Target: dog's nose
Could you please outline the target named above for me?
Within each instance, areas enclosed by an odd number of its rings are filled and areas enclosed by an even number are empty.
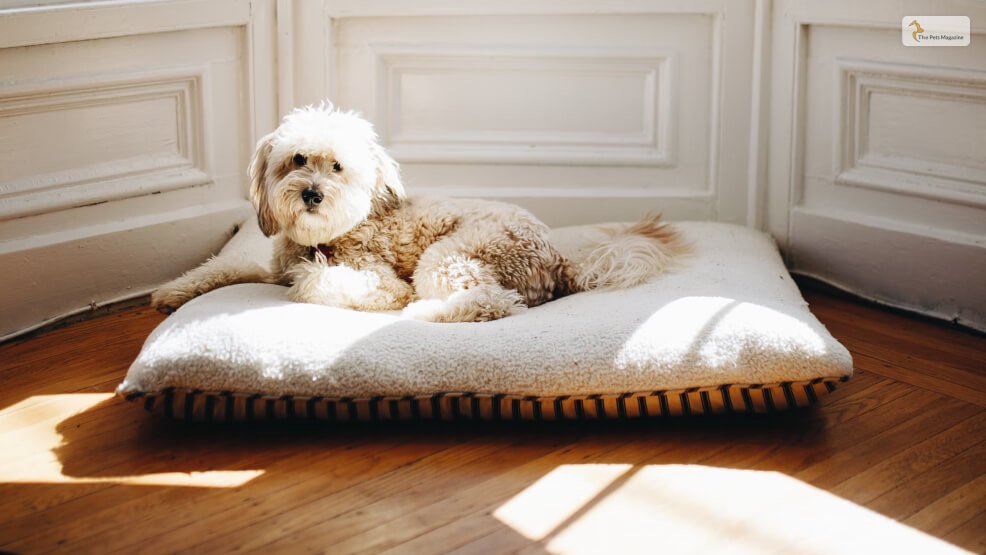
[[[303,190],[301,194],[303,200],[307,205],[311,206],[320,204],[323,199],[322,193],[315,189],[309,188],[310,189]]]

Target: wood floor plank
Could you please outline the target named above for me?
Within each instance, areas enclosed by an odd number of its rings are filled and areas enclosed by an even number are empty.
[[[837,390],[821,400],[817,413],[823,413],[827,422],[831,426],[857,417],[897,398],[914,391],[914,387],[894,380],[889,380],[870,372],[856,370],[854,376],[850,382],[841,386]]]
[[[145,306],[79,323],[67,328],[57,329],[42,335],[0,345],[0,411],[32,396],[82,392],[95,386],[109,386],[98,390],[109,392],[114,390],[150,332],[165,316]]]
[[[907,353],[896,352],[889,347],[889,343],[877,344],[857,339],[852,334],[846,342],[856,357],[865,360],[871,359],[876,362],[870,369],[886,377],[906,381],[923,375],[927,383],[949,383],[962,386],[980,392],[986,391],[986,377],[978,370],[980,362],[969,363],[967,368],[957,368],[955,362],[947,358],[933,359],[916,357]],[[846,332],[856,334],[858,330]]]
[[[806,436],[803,442],[794,443],[784,450],[754,465],[753,469],[777,471],[794,476],[810,471],[821,475],[828,467],[839,467],[840,463],[835,458],[842,457],[847,460],[854,460],[847,452],[868,442],[903,422],[921,415],[933,406],[937,397],[905,384],[899,384],[907,389],[907,393],[893,398],[858,417],[841,422],[836,425],[826,427],[813,435]]]
[[[481,511],[453,521],[447,525],[435,528],[382,551],[381,553],[395,554],[406,553],[431,553],[448,550],[454,552],[459,551],[467,545],[473,543],[480,543],[483,548],[482,552],[491,553],[494,548],[503,549],[503,545],[494,546],[490,544],[490,540],[504,541],[502,536],[492,536],[497,532],[508,530],[510,534],[516,537],[516,547],[521,548],[530,543],[530,539],[524,539],[518,532],[511,530],[503,523],[499,521],[488,511]]]
[[[890,422],[899,422],[920,413],[920,405],[913,407],[914,401],[906,396],[917,391],[913,386],[897,382],[878,380],[869,387],[860,387],[869,382],[862,380],[858,383],[848,384],[842,388],[846,395],[837,399],[828,399],[815,412],[803,415],[783,426],[765,426],[760,422],[756,428],[734,438],[728,447],[703,460],[703,464],[719,467],[742,469],[769,469],[775,471],[783,466],[790,472],[808,466],[844,449],[862,442],[884,430]],[[873,378],[871,374],[861,374],[861,378]]]
[[[812,311],[829,329],[848,322],[872,330],[867,336],[874,333],[885,338],[884,344],[901,346],[906,344],[908,353],[928,352],[925,349],[933,349],[932,357],[945,360],[958,359],[952,362],[962,365],[968,364],[980,372],[984,371],[982,366],[972,366],[973,361],[986,362],[986,353],[983,346],[984,334],[955,326],[949,323],[912,315],[820,291],[812,287],[803,287],[802,292]],[[857,340],[856,336],[848,336],[847,340]]]
[[[902,520],[910,516],[961,485],[970,482],[986,472],[986,442],[980,435],[980,442],[974,446],[906,481],[902,481],[893,489],[867,503],[868,507],[896,520]]]
[[[802,292],[816,315],[853,353],[855,365],[883,376],[898,380],[986,407],[986,336],[937,322],[933,322],[826,294],[810,287]]]
[[[5,343],[0,346],[3,356],[0,360],[0,380],[17,378],[21,371],[29,371],[33,374],[58,374],[68,360],[77,359],[81,355],[95,352],[103,356],[100,360],[103,365],[108,361],[123,360],[128,365],[152,329],[164,320],[165,316],[148,307],[141,307],[82,322],[69,327],[57,329],[40,336],[36,336]]]
[[[449,551],[449,555],[483,555],[493,553],[517,553],[526,548],[534,547],[542,553],[547,552],[538,541],[527,538],[516,531],[506,526],[502,526],[490,533],[473,538]],[[396,552],[400,550],[392,550]]]
[[[958,330],[941,330],[939,325],[840,301],[836,299],[824,298],[813,311],[834,336],[842,342],[856,355],[861,355],[885,362],[884,371],[891,372],[900,369],[923,373],[936,379],[972,388],[980,392],[986,392],[986,337],[974,332]],[[805,296],[811,304],[811,293]],[[900,349],[900,345],[907,345],[907,349]]]
[[[938,393],[950,396],[986,408],[986,391],[969,386],[965,383],[957,383],[948,379],[944,379],[933,373],[896,366],[891,363],[857,352],[853,356],[854,365],[859,368],[887,378],[906,383]]]
[[[829,491],[854,502],[865,505],[892,489],[899,484],[911,482],[924,472],[943,463],[981,442],[982,438],[986,436],[986,412],[981,412],[961,421],[881,462],[870,467],[835,486]]]
[[[962,546],[971,551],[977,553],[986,553],[986,510],[984,510],[977,515],[944,536],[944,540],[956,545]]]
[[[919,442],[974,415],[979,411],[978,407],[956,401],[947,397],[935,396],[929,393],[923,401],[921,413],[886,430],[866,442],[840,452],[825,460],[793,474],[797,478],[808,482],[818,487],[830,489],[857,474],[899,453],[915,442]],[[922,392],[915,392],[912,396],[919,396]]]
[[[976,517],[986,506],[986,472],[974,480],[960,486],[901,522],[907,525],[912,526],[935,536],[945,536]]]

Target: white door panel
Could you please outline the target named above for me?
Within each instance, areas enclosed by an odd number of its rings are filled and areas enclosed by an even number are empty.
[[[773,82],[768,227],[785,244],[788,263],[794,271],[811,275],[875,300],[986,328],[986,203],[986,20],[986,10],[981,3],[947,1],[917,3],[780,1],[774,5]],[[972,17],[973,35],[970,46],[921,48],[902,45],[901,19],[906,15],[963,14]]]

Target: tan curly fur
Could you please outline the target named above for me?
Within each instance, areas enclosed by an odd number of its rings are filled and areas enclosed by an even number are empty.
[[[609,235],[580,261],[567,261],[548,241],[548,228],[527,211],[514,205],[491,201],[406,196],[397,163],[380,146],[372,126],[357,114],[335,110],[330,104],[293,110],[276,130],[259,141],[250,169],[251,181],[250,195],[263,233],[276,236],[270,274],[259,274],[255,269],[238,275],[225,268],[209,269],[209,263],[162,287],[154,296],[154,305],[167,311],[210,289],[246,278],[288,285],[291,300],[362,310],[403,310],[406,317],[436,322],[486,321],[505,317],[565,295],[589,289],[638,285],[663,271],[688,247],[670,226],[659,223],[659,217],[647,217],[636,224],[608,230]]]

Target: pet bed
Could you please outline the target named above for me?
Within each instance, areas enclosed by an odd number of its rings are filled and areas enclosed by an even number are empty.
[[[706,222],[676,223],[695,249],[676,270],[630,290],[578,293],[494,322],[439,324],[402,319],[398,313],[371,313],[286,301],[284,287],[264,283],[227,286],[190,301],[153,330],[117,392],[121,397],[172,417],[197,420],[310,419],[353,421],[404,419],[601,419],[746,412],[761,413],[810,405],[852,374],[852,358],[809,311],[769,236],[740,226]],[[272,247],[251,222],[218,255],[266,263]],[[584,226],[552,230],[552,239],[561,252],[572,255],[599,236],[596,227]]]

